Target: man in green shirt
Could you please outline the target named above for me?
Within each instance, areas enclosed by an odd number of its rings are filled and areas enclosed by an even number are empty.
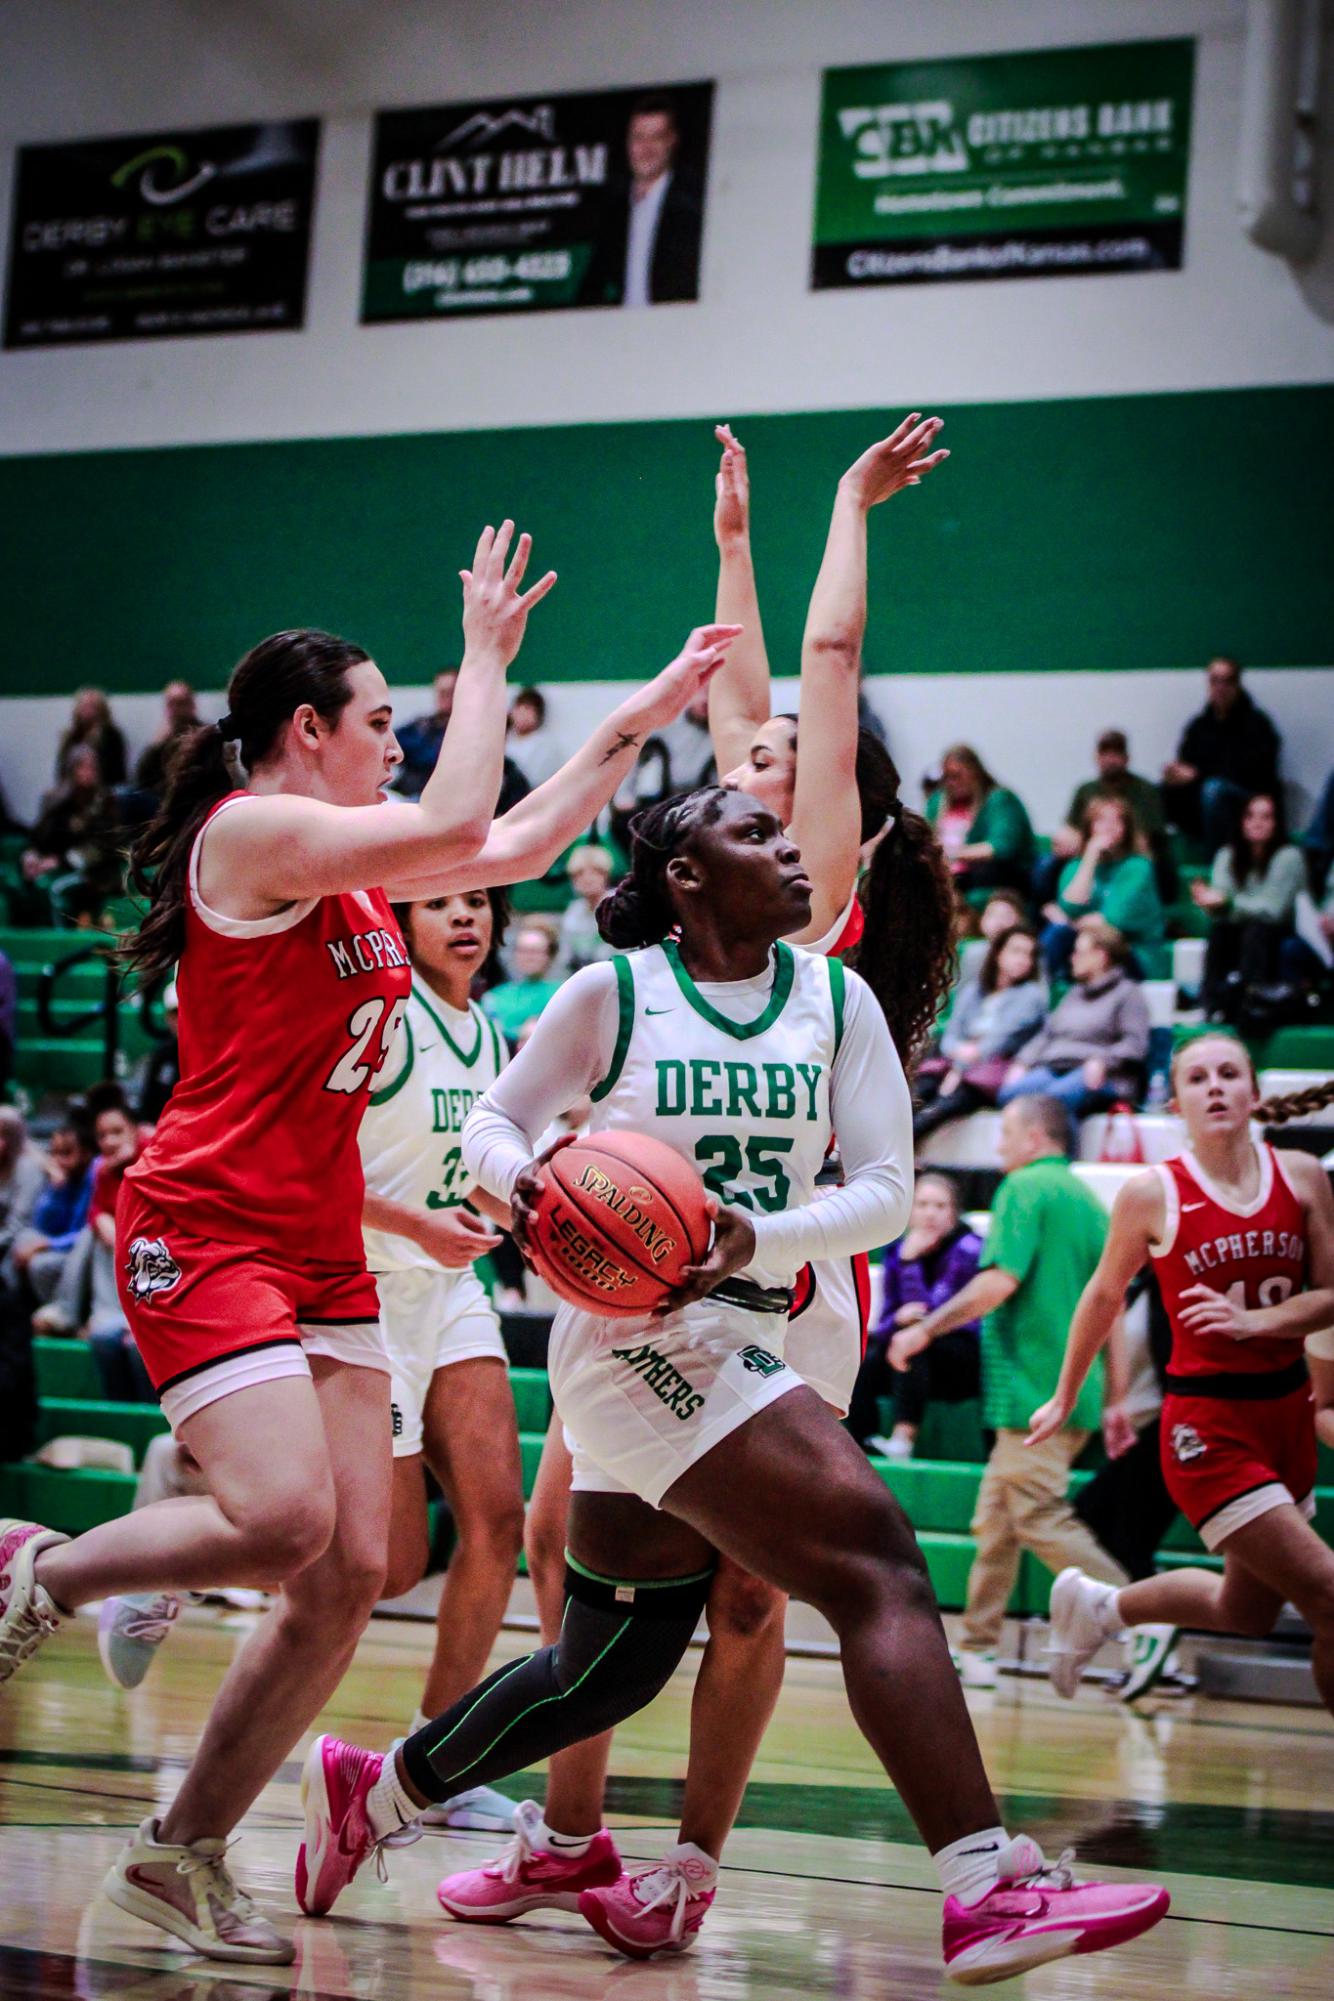
[[[1002,1115],[999,1154],[1006,1175],[998,1190],[980,1269],[959,1294],[907,1331],[922,1345],[981,1314],[984,1423],[996,1431],[971,1526],[978,1548],[969,1576],[960,1670],[966,1686],[995,1685],[996,1648],[1024,1548],[1030,1549],[1055,1573],[1072,1564],[1099,1580],[1121,1584],[1126,1575],[1074,1513],[1067,1499],[1069,1469],[1101,1419],[1113,1453],[1135,1442],[1123,1409],[1123,1352],[1119,1341],[1109,1348],[1110,1386],[1105,1409],[1102,1364],[1091,1371],[1066,1427],[1039,1447],[1025,1445],[1030,1412],[1053,1393],[1060,1374],[1068,1329],[1081,1293],[1099,1261],[1108,1225],[1099,1199],[1072,1173],[1067,1155],[1070,1128],[1065,1108],[1054,1098],[1035,1096],[1012,1100]]]
[[[1097,776],[1080,783],[1071,797],[1063,824],[1053,833],[1050,855],[1039,867],[1034,894],[1040,908],[1054,898],[1064,864],[1080,853],[1084,820],[1088,805],[1097,796],[1122,799],[1134,814],[1139,829],[1149,841],[1160,897],[1169,903],[1176,895],[1176,872],[1168,840],[1165,814],[1159,785],[1131,770],[1126,732],[1114,727],[1102,731],[1095,744]]]

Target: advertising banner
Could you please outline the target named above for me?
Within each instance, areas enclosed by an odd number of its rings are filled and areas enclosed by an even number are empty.
[[[812,288],[1175,269],[1182,265],[1195,44],[1175,39],[829,70],[824,73],[812,271]]]
[[[315,119],[26,147],[18,155],[11,236],[4,343],[7,348],[299,328],[303,325],[319,127]]]
[[[641,306],[697,299],[713,88],[710,82],[498,100],[381,113],[375,122],[361,319],[371,322],[588,306]]]

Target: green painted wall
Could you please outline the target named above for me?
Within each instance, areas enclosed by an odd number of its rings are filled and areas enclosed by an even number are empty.
[[[218,686],[235,658],[267,630],[309,622],[342,631],[372,648],[392,682],[420,681],[457,651],[457,568],[468,560],[478,526],[512,509],[535,536],[537,563],[559,569],[560,588],[536,616],[522,663],[524,679],[632,678],[668,657],[690,624],[711,616],[715,572],[710,520],[715,449],[708,422],[677,421],[0,458],[0,602],[5,606],[4,693],[58,693],[89,677],[116,691],[154,689],[175,672]],[[874,524],[870,666],[874,671],[975,672],[1195,665],[1221,644],[1258,666],[1334,662],[1334,386],[946,407],[949,467]],[[803,613],[837,474],[889,418],[872,410],[735,419],[751,455],[761,592],[776,671],[795,671]]]

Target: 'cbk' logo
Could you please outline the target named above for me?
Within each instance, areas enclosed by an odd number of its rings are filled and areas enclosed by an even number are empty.
[[[860,180],[966,171],[970,162],[964,137],[955,124],[953,107],[946,99],[913,103],[843,108],[838,113],[841,135],[854,144],[853,172]]]
[[[129,1295],[137,1301],[146,1301],[178,1284],[183,1273],[162,1238],[151,1240],[140,1236],[131,1242],[126,1263]]]
[[[179,147],[163,144],[150,148],[122,166],[112,176],[112,185],[124,189],[137,180],[137,192],[146,201],[156,206],[167,206],[185,199],[208,183],[218,172],[216,164],[204,160],[192,174],[188,155]]]

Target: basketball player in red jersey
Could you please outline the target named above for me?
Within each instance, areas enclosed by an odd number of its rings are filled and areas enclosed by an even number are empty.
[[[870,509],[920,481],[949,455],[935,447],[942,421],[913,415],[860,456],[839,482],[822,564],[811,599],[802,646],[800,756],[796,717],[771,715],[770,678],[750,548],[748,476],[744,451],[727,426],[716,431],[723,450],[716,482],[714,525],[720,560],[716,615],[742,628],[710,690],[710,727],[723,784],[762,799],[799,844],[812,884],[811,921],[789,941],[812,951],[851,959],[874,992],[906,1068],[910,1066],[946,995],[955,970],[953,892],[931,827],[899,801],[899,775],[881,740],[859,723],[860,664],[867,613],[867,527]],[[709,1638],[696,1683],[680,1840],[716,1861],[734,1823],[782,1682],[785,1662],[785,1596],[724,1558],[708,1599]],[[799,1277],[784,1352],[794,1369],[840,1416],[847,1408],[864,1348],[869,1298],[868,1259],[862,1253],[833,1265],[806,1266]],[[560,1900],[552,1856],[578,1871],[600,1830],[610,1734],[571,1746],[551,1760],[538,1870]],[[552,1421],[528,1513],[525,1542],[545,1639],[554,1642],[562,1616],[571,1461],[560,1422]],[[859,894],[863,854],[870,842],[875,848]]]
[[[1334,1712],[1334,1554],[1310,1525],[1316,1472],[1315,1426],[1303,1342],[1334,1325],[1334,1200],[1325,1171],[1314,1157],[1253,1140],[1251,1120],[1273,1123],[1288,1113],[1284,1099],[1258,1105],[1254,1071],[1244,1046],[1227,1032],[1206,1031],[1176,1051],[1173,1088],[1189,1141],[1183,1153],[1127,1182],[1116,1199],[1106,1249],[1075,1314],[1057,1393],[1031,1419],[1031,1440],[1047,1438],[1065,1422],[1093,1359],[1111,1334],[1133,1276],[1151,1259],[1172,1324],[1172,1352],[1161,1429],[1164,1474],[1170,1494],[1208,1548],[1223,1555],[1223,1573],[1177,1569],[1116,1590],[1069,1569],[1052,1590],[1051,1674],[1059,1693],[1072,1696],[1082,1671],[1104,1642],[1122,1629],[1150,1623],[1256,1636],[1270,1632],[1285,1602],[1292,1601],[1313,1630],[1315,1683]]]
[[[0,1522],[0,1679],[26,1659],[68,1610],[114,1593],[281,1584],[280,1597],[228,1672],[190,1770],[167,1813],[141,1827],[106,1879],[115,1902],[214,1958],[288,1962],[294,1951],[232,1882],[223,1862],[227,1836],[340,1681],[384,1581],[391,1484],[388,1363],[361,1243],[363,1184],[356,1129],[409,989],[408,955],[389,905],[541,873],[613,793],[646,732],[673,718],[717,665],[730,635],[705,627],[662,675],[623,704],[564,769],[493,826],[505,731],[505,673],[554,574],[521,591],[531,543],[486,529],[464,582],[464,651],[449,734],[418,805],[385,804],[379,791],[400,760],[383,675],[362,650],[320,632],[284,632],[254,648],[231,676],[228,717],[186,740],[162,808],[135,854],[151,907],[130,954],[150,974],[179,962],[182,1080],[121,1198],[117,1253],[127,1319],[178,1438],[204,1470],[208,1495],[149,1506],[70,1541],[30,1523]]]

